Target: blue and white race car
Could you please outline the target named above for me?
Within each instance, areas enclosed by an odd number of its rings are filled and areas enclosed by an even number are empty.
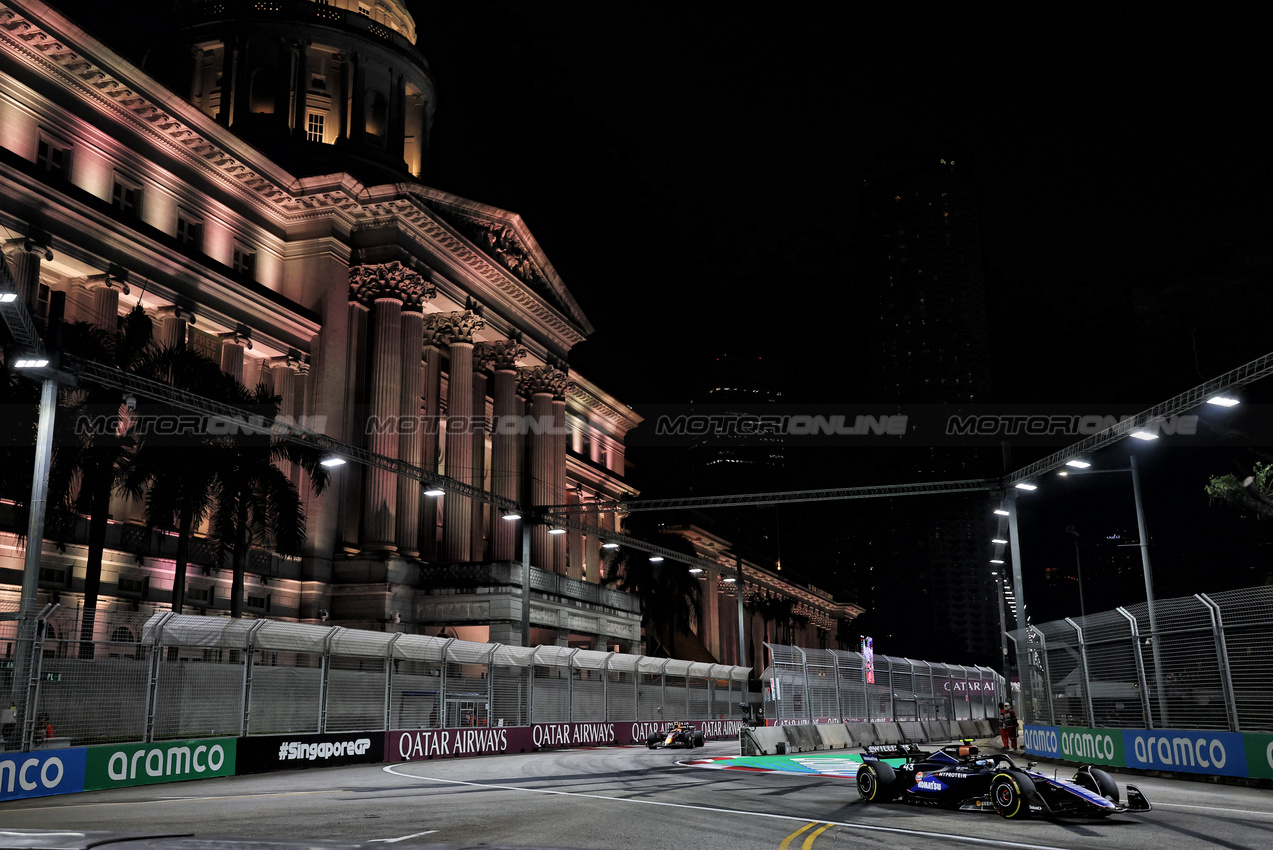
[[[868,802],[902,801],[907,803],[973,811],[993,811],[1005,818],[1025,818],[1035,814],[1051,817],[1098,817],[1151,810],[1152,806],[1135,785],[1127,785],[1126,802],[1121,801],[1119,788],[1107,772],[1085,764],[1069,780],[1033,770],[1033,762],[1022,769],[1006,754],[981,755],[975,746],[965,743],[930,752],[916,752],[914,746],[868,747],[856,776],[859,795]],[[892,766],[881,759],[905,758],[905,763]]]

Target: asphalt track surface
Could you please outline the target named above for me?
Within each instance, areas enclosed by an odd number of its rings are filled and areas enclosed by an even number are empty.
[[[345,839],[407,846],[423,844],[590,848],[692,848],[696,850],[832,850],[836,848],[1182,848],[1267,848],[1273,846],[1273,790],[1144,777],[1132,778],[1156,807],[1152,812],[1094,821],[1005,821],[993,814],[954,812],[896,804],[868,805],[858,798],[852,779],[705,769],[681,766],[676,762],[693,757],[737,755],[737,742],[712,742],[699,750],[649,750],[639,747],[584,749],[287,772],[96,792],[0,804],[0,827],[190,833],[203,837],[270,839]],[[1131,777],[1115,774],[1121,786]]]

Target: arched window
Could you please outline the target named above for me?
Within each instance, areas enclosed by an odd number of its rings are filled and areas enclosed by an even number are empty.
[[[273,114],[275,110],[274,69],[262,66],[257,66],[250,72],[249,89],[249,112],[256,114]]]
[[[367,93],[366,132],[370,135],[382,138],[386,135],[387,125],[387,99],[383,92],[373,90]]]

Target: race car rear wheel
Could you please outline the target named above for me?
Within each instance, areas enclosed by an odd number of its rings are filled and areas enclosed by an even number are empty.
[[[700,732],[696,732],[692,737],[695,747],[703,747],[705,743],[705,736]]]
[[[649,749],[656,749],[657,744],[660,739],[660,735],[652,735],[648,737],[646,742]]]
[[[998,773],[992,778],[990,789],[991,802],[996,812],[1005,819],[1023,819],[1030,817],[1029,799],[1034,793],[1033,783],[1023,772],[1013,770]]]
[[[1080,770],[1075,776],[1073,781],[1080,786],[1101,796],[1116,804],[1120,803],[1120,793],[1117,785],[1110,775],[1104,771],[1094,768]]]
[[[891,766],[882,762],[864,762],[859,768],[857,774],[857,787],[859,795],[867,802],[885,802],[896,796],[896,774]]]

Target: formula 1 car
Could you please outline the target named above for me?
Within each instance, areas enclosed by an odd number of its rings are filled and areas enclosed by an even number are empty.
[[[705,741],[703,733],[694,729],[690,724],[676,722],[671,727],[660,734],[656,733],[647,737],[646,743],[649,749],[679,747],[694,748],[703,746]]]
[[[1149,811],[1153,807],[1136,786],[1127,784],[1126,804],[1121,802],[1119,788],[1108,773],[1088,765],[1080,767],[1071,780],[1034,771],[1032,762],[1022,769],[1006,754],[981,755],[976,747],[967,742],[924,753],[913,745],[868,747],[856,776],[858,792],[869,803],[897,800],[918,805],[936,806],[966,811],[993,811],[1008,819],[1022,819],[1037,814],[1047,817],[1102,817],[1120,813]],[[904,758],[905,762],[894,767],[882,760]]]

